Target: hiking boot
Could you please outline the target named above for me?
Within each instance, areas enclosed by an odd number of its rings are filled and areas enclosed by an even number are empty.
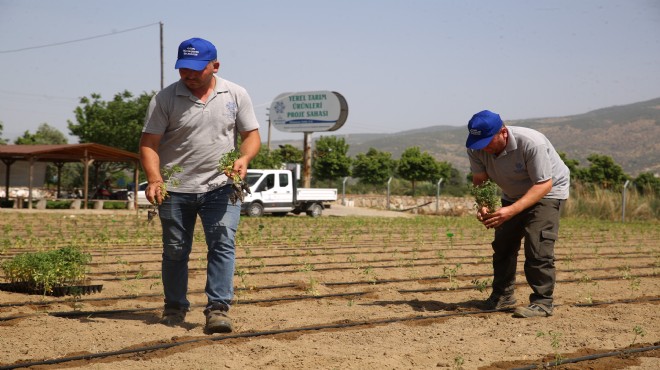
[[[483,301],[482,305],[484,309],[491,310],[495,310],[511,308],[516,305],[517,302],[513,295],[501,296],[495,296],[491,295],[489,298]]]
[[[552,308],[548,308],[542,305],[538,305],[533,303],[525,307],[519,307],[515,309],[513,316],[521,318],[540,317],[547,317],[552,315]]]
[[[233,331],[232,322],[227,313],[229,308],[226,305],[218,303],[214,303],[207,307],[204,311],[206,318],[206,322],[205,331],[208,333],[229,333]]]
[[[166,307],[163,312],[161,319],[160,318],[159,323],[169,326],[173,326],[181,324],[185,321],[186,313],[187,315],[188,308],[172,307]]]

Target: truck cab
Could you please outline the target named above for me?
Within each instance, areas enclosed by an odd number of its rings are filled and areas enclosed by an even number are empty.
[[[337,200],[337,189],[315,189],[297,188],[295,179],[290,170],[257,170],[249,169],[246,179],[252,193],[245,196],[242,206],[242,213],[252,217],[258,217],[266,213],[282,216],[290,212],[297,214],[304,212],[308,215],[314,217],[320,216],[328,203]]]

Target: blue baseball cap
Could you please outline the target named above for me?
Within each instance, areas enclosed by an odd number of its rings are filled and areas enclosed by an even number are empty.
[[[469,134],[466,143],[466,147],[470,149],[482,149],[488,145],[501,128],[504,123],[498,114],[487,110],[484,110],[473,115],[468,124]]]
[[[175,69],[185,68],[198,71],[202,70],[207,66],[209,62],[217,59],[217,51],[214,45],[209,41],[199,38],[192,38],[182,42],[179,46],[178,51],[178,57],[175,65]]]

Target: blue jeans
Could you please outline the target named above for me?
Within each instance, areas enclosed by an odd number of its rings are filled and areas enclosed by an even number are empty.
[[[198,214],[204,229],[207,247],[207,277],[205,290],[209,305],[220,302],[229,308],[233,295],[233,278],[235,263],[235,247],[234,240],[240,217],[241,204],[239,199],[234,205],[228,198],[232,191],[232,186],[225,186],[205,193],[196,194],[169,192],[169,196],[159,207],[159,215],[163,229],[162,279],[165,297],[165,306],[175,308],[189,308],[190,304],[186,297],[188,288],[188,261],[192,249],[194,230]]]

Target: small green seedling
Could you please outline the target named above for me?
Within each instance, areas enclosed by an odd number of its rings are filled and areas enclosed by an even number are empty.
[[[637,325],[635,327],[634,325],[633,331],[635,335],[631,344],[630,343],[630,347],[633,347],[635,343],[638,336],[640,337],[644,337],[646,334],[646,332],[641,326]]]
[[[166,166],[161,169],[161,174],[165,181],[159,184],[160,189],[162,198],[164,200],[169,196],[168,189],[170,187],[175,187],[179,185],[180,181],[175,175],[182,172],[183,168],[179,165],[175,165],[171,167]],[[154,202],[152,204],[152,209],[149,210],[147,215],[148,217],[148,221],[150,224],[158,214],[157,209],[157,205],[154,198]]]
[[[554,350],[554,365],[559,366],[564,359],[563,355],[560,353],[561,345],[561,341],[562,333],[560,332],[550,330],[547,334],[551,337],[551,346]],[[536,335],[537,338],[545,335],[546,333],[542,331],[538,331]]]
[[[471,193],[474,197],[476,203],[474,208],[479,209],[486,207],[491,214],[501,207],[501,204],[498,187],[494,182],[489,179],[477,186],[471,186]]]
[[[233,170],[234,162],[240,158],[240,153],[234,149],[231,152],[225,153],[219,161],[218,171],[223,173],[232,179],[233,183],[232,185],[234,192],[229,196],[233,204],[236,204],[237,200],[243,201],[246,194],[251,194],[251,192],[248,183],[240,177],[240,175]]]

